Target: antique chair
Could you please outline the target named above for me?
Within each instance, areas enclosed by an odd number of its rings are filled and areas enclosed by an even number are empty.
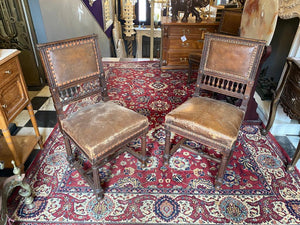
[[[223,176],[234,147],[246,111],[247,105],[256,74],[265,45],[264,41],[249,39],[218,34],[206,34],[205,36],[203,52],[199,69],[196,87],[193,97],[166,115],[165,120],[166,139],[164,155],[164,161],[167,165],[170,158],[180,146],[202,156],[220,163],[215,182],[215,188],[219,189],[223,182]],[[241,99],[240,106],[233,105],[216,99],[205,97],[201,97],[201,90],[205,90]],[[216,158],[194,149],[184,143],[187,139],[197,142],[214,149],[221,154],[221,158]],[[183,138],[170,150],[171,143],[170,137],[172,131]]]
[[[144,116],[110,101],[108,99],[105,74],[104,73],[96,34],[88,36],[54,42],[38,45],[43,64],[47,77],[49,86],[57,113],[59,126],[63,136],[66,148],[67,158],[71,166],[74,166],[81,175],[88,183],[94,191],[98,201],[103,197],[103,190],[100,184],[99,168],[125,151],[130,153],[141,161],[143,167],[146,162],[146,134],[148,130],[148,119]],[[136,152],[127,146],[131,140],[141,137],[141,153]],[[75,110],[66,109],[65,106],[73,107]],[[97,103],[92,103],[91,99],[97,100]]]
[[[235,36],[239,36],[239,30],[241,21],[242,11],[240,10],[223,10],[220,22],[218,29],[218,33],[221,34],[231,35]],[[188,84],[192,82],[191,78],[192,74],[193,68],[197,66],[199,67],[200,62],[202,53],[191,53],[190,52],[188,61],[189,63],[188,75],[187,82]]]

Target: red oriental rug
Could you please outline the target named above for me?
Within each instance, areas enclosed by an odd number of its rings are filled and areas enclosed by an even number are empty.
[[[184,149],[179,150],[170,160],[170,164],[167,168],[162,162],[165,135],[163,127],[164,117],[169,111],[185,101],[190,97],[194,90],[194,85],[188,86],[186,82],[187,76],[186,71],[161,71],[158,62],[118,63],[105,63],[105,69],[108,76],[110,98],[120,104],[147,116],[150,122],[147,144],[149,160],[147,168],[142,169],[140,163],[133,157],[125,153],[109,163],[99,171],[105,192],[103,201],[97,202],[92,191],[87,184],[74,169],[70,169],[67,162],[62,137],[57,127],[45,143],[45,147],[32,165],[27,174],[27,178],[35,193],[35,208],[28,209],[21,198],[17,195],[14,207],[10,207],[10,213],[16,224],[300,224],[300,177],[297,170],[289,174],[285,171],[284,165],[288,162],[286,157],[272,135],[262,136],[258,127],[246,125],[242,127],[238,140],[238,146],[230,161],[221,190],[216,191],[213,186],[218,164],[195,155]],[[140,139],[130,145],[137,150],[140,146]],[[187,144],[200,148],[204,148],[193,142]]]

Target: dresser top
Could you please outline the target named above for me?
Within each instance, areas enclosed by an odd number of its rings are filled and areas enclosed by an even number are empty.
[[[7,61],[20,53],[20,51],[16,49],[0,49],[0,65],[1,65]]]

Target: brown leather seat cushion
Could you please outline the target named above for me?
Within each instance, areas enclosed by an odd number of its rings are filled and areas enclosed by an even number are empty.
[[[140,131],[148,128],[148,118],[135,112],[119,105],[109,101],[110,102],[101,102],[87,107],[74,113],[69,117],[61,121],[63,130],[74,140],[76,140],[78,145],[82,148],[89,157],[91,159],[98,157],[108,152],[116,145],[123,141],[131,138]]]
[[[239,129],[244,116],[244,112],[235,106],[228,103],[205,97],[193,97],[166,115],[165,123],[172,128],[173,127],[180,130],[184,133],[186,133],[185,129],[193,133],[197,136],[210,139],[217,142],[221,144],[225,147],[231,148],[231,146],[236,139],[238,135]]]

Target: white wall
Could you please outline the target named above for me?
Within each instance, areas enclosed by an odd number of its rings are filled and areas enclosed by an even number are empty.
[[[100,26],[81,0],[39,0],[42,18],[43,19],[45,34],[46,32],[47,42],[54,41],[86,35],[94,33],[98,35],[101,53],[103,57],[111,57],[110,46],[110,42]]]

